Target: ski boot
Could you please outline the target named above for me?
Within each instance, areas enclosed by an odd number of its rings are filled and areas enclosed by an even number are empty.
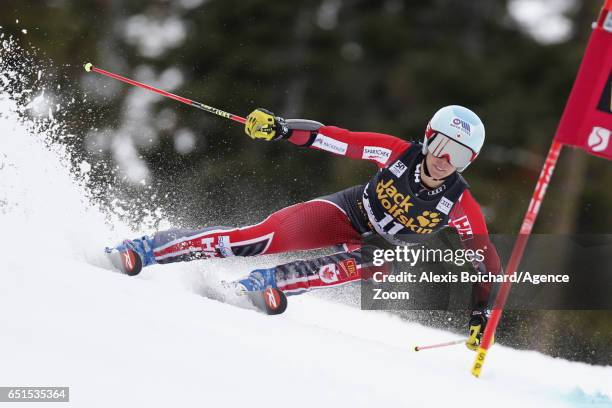
[[[284,293],[277,288],[276,277],[276,268],[270,268],[268,269],[260,269],[252,271],[246,278],[232,282],[225,286],[233,286],[237,294],[241,296],[246,295],[254,306],[258,309],[270,315],[276,315],[281,314],[287,309],[287,299]]]
[[[105,248],[105,251],[108,255],[113,265],[121,272],[130,276],[138,275],[144,266],[148,266],[156,263],[153,252],[153,239],[146,236],[141,238],[132,240],[125,240],[119,245],[113,248]]]
[[[262,291],[269,287],[277,288],[276,279],[276,268],[270,268],[268,269],[258,269],[253,271],[245,278],[234,282],[236,287],[237,292],[245,293],[246,292],[251,292]]]

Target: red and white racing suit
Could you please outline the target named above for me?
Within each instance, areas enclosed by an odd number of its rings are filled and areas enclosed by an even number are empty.
[[[289,273],[277,281],[278,287],[288,293],[304,291],[312,288],[335,286],[359,279],[365,275],[366,268],[362,264],[359,251],[362,241],[362,235],[373,230],[359,202],[364,186],[356,186],[338,193],[289,206],[274,213],[258,224],[240,227],[214,227],[197,230],[173,230],[157,232],[154,237],[154,253],[156,262],[163,263],[212,257],[251,256],[321,248],[343,245],[344,251],[331,258],[303,261],[278,266],[279,270],[296,270],[295,266],[301,262],[310,262],[305,273]],[[367,160],[382,169],[404,153],[412,144],[391,135],[367,132],[354,132],[332,126],[324,126],[314,132],[294,130],[288,141],[299,146],[326,151],[353,159]],[[484,260],[480,268],[493,273],[500,273],[500,261],[494,246],[490,243],[486,223],[480,207],[467,188],[454,204],[448,215],[448,227],[454,228],[461,237],[461,242],[466,249],[485,249]],[[476,286],[473,296],[476,302],[483,302],[488,296],[488,286]],[[331,275],[324,268],[330,262],[338,264]]]

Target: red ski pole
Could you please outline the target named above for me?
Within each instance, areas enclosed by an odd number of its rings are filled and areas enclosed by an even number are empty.
[[[515,242],[507,267],[506,274],[510,276],[514,274],[517,270],[536,219],[559,156],[562,146],[559,142],[553,141],[548,153],[534,192],[523,221],[519,234]],[[481,343],[478,349],[475,361],[472,368],[472,375],[479,377],[489,347],[499,321],[511,287],[511,283],[509,279],[503,282],[496,300],[490,317],[483,334]]]
[[[94,67],[92,63],[87,63],[83,66],[87,72],[94,72],[129,84],[135,86],[157,93],[161,95],[175,100],[197,108],[216,115],[244,124],[247,120],[240,116],[232,114],[210,106],[174,94],[134,80],[121,76],[99,68]]]
[[[466,339],[461,339],[463,340],[459,340],[442,343],[430,345],[422,346],[415,346],[414,349],[415,352],[428,349],[438,348],[450,346],[465,343]]]

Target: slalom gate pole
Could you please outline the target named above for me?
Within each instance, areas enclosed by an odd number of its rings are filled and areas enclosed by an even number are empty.
[[[519,235],[516,240],[506,270],[506,275],[510,276],[516,273],[537,216],[542,203],[563,145],[557,141],[553,141],[547,155],[531,200],[523,220],[520,230]],[[502,284],[494,305],[492,312],[485,329],[471,372],[475,377],[479,377],[492,339],[498,324],[512,284],[508,278]]]
[[[94,72],[129,84],[135,86],[145,89],[186,104],[219,116],[244,124],[247,120],[240,116],[232,114],[210,106],[182,97],[160,89],[110,72],[96,67],[91,63],[86,63],[83,68],[88,72]]]
[[[466,339],[461,339],[463,340],[459,340],[448,342],[436,344],[423,346],[415,346],[413,351],[417,352],[423,350],[437,348],[445,347],[465,343]]]

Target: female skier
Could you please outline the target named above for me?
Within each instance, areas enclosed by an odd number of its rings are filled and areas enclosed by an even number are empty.
[[[366,185],[355,186],[333,194],[290,206],[274,213],[258,224],[236,228],[224,227],[210,227],[198,230],[173,229],[122,242],[115,248],[107,249],[118,268],[128,275],[137,275],[144,266],[214,257],[252,256],[343,245],[343,252],[314,259],[296,261],[266,269],[255,270],[235,284],[243,291],[258,291],[271,287],[288,294],[297,294],[316,288],[336,286],[365,277],[367,267],[361,249],[363,236],[376,234],[395,245],[414,243],[425,236],[450,226],[457,231],[465,248],[484,251],[484,261],[475,266],[482,272],[500,273],[500,262],[494,246],[490,242],[484,217],[461,174],[478,155],[485,139],[484,125],[475,113],[463,106],[445,106],[435,113],[427,126],[422,143],[413,143],[385,134],[365,132],[354,132],[308,120],[285,120],[264,109],[257,109],[247,116],[245,133],[253,139],[268,141],[286,140],[298,146],[327,151],[340,156],[371,161],[380,168]],[[472,296],[472,310],[469,323],[470,335],[466,343],[470,349],[477,349],[488,318],[492,294],[488,286],[475,285]]]

